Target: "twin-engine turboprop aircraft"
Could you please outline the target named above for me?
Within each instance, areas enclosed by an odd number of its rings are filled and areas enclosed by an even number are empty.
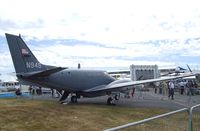
[[[189,74],[185,74],[181,76],[176,76],[167,78],[163,78],[144,80],[137,81],[123,80],[117,80],[109,75],[106,71],[93,70],[71,69],[46,65],[40,63],[28,47],[23,40],[19,34],[19,36],[10,34],[5,34],[6,36],[13,62],[18,80],[22,83],[32,85],[36,85],[53,89],[64,92],[61,97],[59,101],[64,101],[70,93],[75,95],[71,95],[71,102],[75,103],[80,96],[87,97],[94,97],[106,95],[109,95],[107,102],[107,104],[111,104],[113,99],[112,95],[129,88],[133,88],[133,86],[142,84],[147,83],[161,81],[181,78],[189,76],[193,76],[196,75],[191,73]]]

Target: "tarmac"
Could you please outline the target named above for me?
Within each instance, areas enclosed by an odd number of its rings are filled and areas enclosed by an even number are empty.
[[[165,109],[176,110],[187,107],[191,107],[195,105],[200,104],[200,95],[192,96],[180,95],[177,93],[175,94],[174,99],[175,100],[172,100],[166,95],[155,94],[151,92],[142,92],[142,94],[141,96],[141,92],[136,92],[134,95],[134,97],[128,98],[120,98],[120,100],[116,101],[115,102],[116,106],[130,107],[135,108],[139,107],[146,108],[161,108]],[[80,103],[100,104],[106,104],[107,97],[105,96],[101,97],[95,98],[88,98],[80,99],[79,102]]]
[[[200,95],[189,96],[185,95],[180,95],[179,92],[175,92],[174,99],[175,100],[171,100],[168,96],[166,93],[166,95],[160,94],[155,94],[153,91],[145,92],[136,91],[134,95],[134,97],[126,98],[122,97],[121,96],[119,100],[115,101],[116,106],[126,107],[137,108],[137,107],[144,108],[160,108],[172,110],[176,110],[187,107],[191,107],[195,105],[200,104]],[[106,96],[101,96],[103,97],[89,98],[84,98],[78,99],[78,104],[89,104],[106,105],[106,102],[108,97]],[[47,95],[37,96],[38,95],[31,96],[30,94],[29,98],[34,99],[52,100],[56,102],[58,102],[59,98],[54,98],[50,95],[45,94]],[[70,104],[70,99],[68,98],[65,104],[67,105],[69,102]],[[198,109],[200,112],[200,107]]]

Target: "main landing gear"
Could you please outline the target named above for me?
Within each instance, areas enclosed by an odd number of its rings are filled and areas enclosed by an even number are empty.
[[[114,101],[112,97],[110,95],[107,100],[107,105],[113,105],[114,103]]]
[[[68,91],[64,91],[64,92],[59,100],[61,102],[65,100],[65,98],[66,100],[69,94],[69,92]]]
[[[109,96],[107,100],[107,105],[116,105],[115,102],[117,100],[119,100],[119,95],[115,94],[117,95],[111,96]]]
[[[62,103],[60,104],[66,103],[64,101],[66,100],[70,93],[71,92],[65,91],[64,92],[62,95],[62,96],[59,101]],[[76,94],[72,94],[71,97],[71,103],[77,103],[78,102],[77,99],[77,95]]]
[[[75,95],[71,96],[71,103],[77,103],[78,101],[77,102],[77,97],[78,96]]]

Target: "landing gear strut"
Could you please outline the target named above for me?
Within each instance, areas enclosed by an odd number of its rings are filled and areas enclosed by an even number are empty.
[[[63,95],[62,96],[59,101],[63,101],[68,97],[69,93],[68,91],[64,91]]]
[[[112,105],[113,98],[112,97],[108,97],[107,101],[107,105]]]
[[[77,96],[71,96],[71,103],[77,103]]]
[[[108,97],[107,101],[107,105],[115,105],[114,101],[116,100],[114,98],[110,96],[111,97]]]
[[[120,96],[119,94],[114,94],[116,95],[112,95],[108,97],[107,101],[107,105],[115,105],[115,100],[119,100]]]

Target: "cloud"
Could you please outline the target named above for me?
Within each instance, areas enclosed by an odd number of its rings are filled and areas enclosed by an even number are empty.
[[[28,45],[40,62],[51,65],[67,67],[76,67],[79,62],[83,68],[92,67],[97,69],[101,67],[126,67],[128,68],[131,64],[154,65],[156,64],[161,66],[183,65],[188,64],[194,66],[200,62],[198,58],[200,54],[198,51],[200,47],[199,38],[188,39],[182,40],[177,39],[175,40],[158,40],[144,41],[135,43],[131,43],[125,44],[124,48],[115,48],[98,45],[97,43],[93,43],[84,41],[70,40],[65,39],[53,40],[55,39],[50,40],[46,40],[30,39],[25,38],[25,40]],[[14,72],[14,69],[10,55],[7,47],[0,50],[1,55],[0,60],[1,61],[0,72],[7,73]],[[50,44],[54,42],[56,44]]]
[[[164,1],[154,0],[150,2],[144,1],[138,1],[138,2],[129,0],[125,1],[93,1],[87,0],[83,2],[78,0],[70,1],[61,0],[58,2],[53,0],[47,3],[45,2],[36,0],[27,2],[26,0],[13,1],[8,0],[1,2],[0,14],[2,23],[3,23],[1,27],[15,33],[20,33],[41,39],[54,38],[64,38],[84,40],[119,46],[123,43],[137,41],[154,39],[177,38],[189,36],[195,37],[199,35],[199,31],[194,28],[199,28],[199,20],[198,15],[200,11],[196,0],[190,1],[186,1],[179,3],[179,1]]]
[[[35,20],[37,21],[25,22],[21,21],[17,22],[12,20],[7,19],[7,20],[0,19],[0,29],[4,30],[8,30],[9,32],[9,30],[18,29],[25,29],[29,28],[27,29],[34,28],[41,28],[45,25],[43,25],[43,21],[41,19]]]
[[[8,50],[4,36],[5,32],[16,34],[20,33],[38,58],[43,63],[48,64],[68,66],[76,66],[78,62],[85,66],[128,66],[131,64],[153,64],[164,65],[185,64],[188,60],[192,64],[200,64],[197,59],[200,55],[199,49],[200,49],[199,39],[200,33],[200,11],[197,0],[186,0],[181,2],[177,0],[170,0],[166,1],[160,0],[145,1],[147,0],[136,1],[128,0],[124,1],[104,0],[99,1],[85,0],[76,0],[72,1],[60,0],[59,1],[53,0],[49,1],[29,0],[31,1],[21,0],[16,1],[8,0],[1,0],[0,11],[0,34],[3,38],[0,37],[0,62],[4,64],[0,65],[0,70],[6,70],[7,66],[9,70],[13,70],[11,59],[8,54]]]
[[[111,61],[117,65],[118,66],[122,66],[128,63],[130,64],[135,63],[139,64],[148,63],[158,63],[163,65],[167,64],[183,63],[183,58],[185,62],[191,58],[195,58],[200,55],[198,51],[199,49],[199,42],[197,38],[196,39],[192,39],[188,43],[188,39],[184,40],[162,40],[150,41],[134,43],[125,44],[123,48],[114,48],[103,46],[98,46],[95,44],[90,43],[89,45],[85,45],[80,43],[72,44],[68,45],[67,43],[61,45],[62,41],[61,39],[58,44],[50,44],[46,47],[45,45],[35,46],[31,47],[41,60],[42,62],[46,62],[46,58],[49,57],[48,62],[52,64],[69,66],[67,65],[75,65],[78,63],[83,63],[87,66],[114,66],[115,64],[111,64]],[[52,40],[51,43],[57,43]],[[110,62],[104,62],[108,60]],[[93,64],[98,63],[100,64]],[[195,62],[195,60],[192,61]]]
[[[4,52],[0,51],[1,56],[0,57],[0,63],[1,61],[0,69],[0,73],[7,73],[15,71],[14,70],[14,69],[11,58],[10,54],[7,50],[7,52]]]

